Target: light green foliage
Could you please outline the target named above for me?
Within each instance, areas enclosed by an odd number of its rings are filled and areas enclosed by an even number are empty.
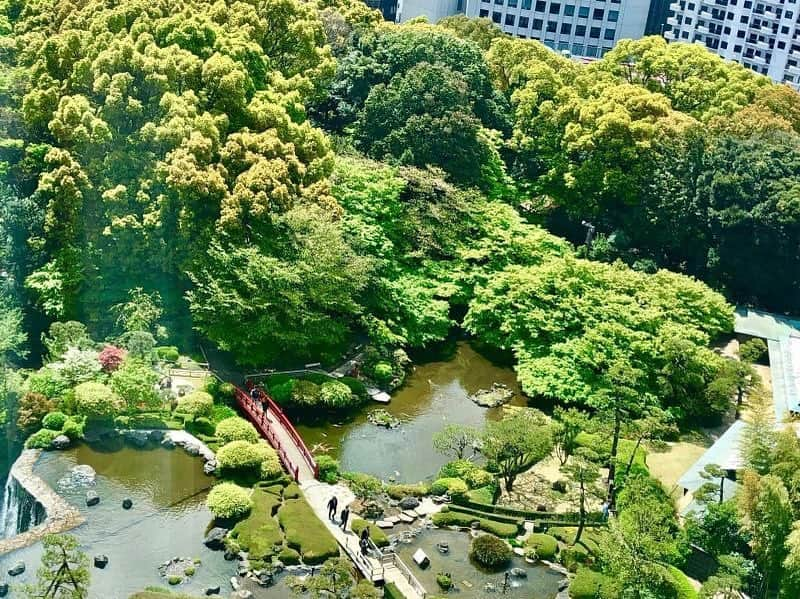
[[[61,432],[44,428],[33,434],[26,440],[25,447],[29,449],[49,449],[52,442]]]
[[[93,344],[85,325],[82,323],[74,321],[60,322],[57,321],[50,324],[47,334],[42,334],[42,342],[46,349],[48,356],[51,361],[61,358],[70,347],[75,347],[81,349],[89,349]]]
[[[254,443],[259,439],[259,435],[254,426],[246,420],[237,416],[233,416],[222,420],[217,423],[215,434],[222,443],[228,443],[234,441],[246,441],[249,443]]]
[[[310,565],[319,564],[332,557],[338,556],[339,550],[336,540],[314,513],[306,501],[302,498],[294,499],[287,499],[285,494],[284,501],[278,511],[278,518],[285,535],[287,544],[301,554],[303,562]]]
[[[519,528],[517,525],[504,522],[500,522],[484,518],[477,517],[471,514],[450,510],[452,511],[442,511],[436,514],[432,518],[433,524],[440,527],[454,526],[470,528],[474,522],[477,522],[480,529],[484,531],[500,537],[507,538],[515,537],[519,533]]]
[[[27,598],[31,599],[48,596],[69,599],[87,599],[89,595],[89,588],[90,578],[87,555],[80,550],[78,542],[74,537],[67,535],[57,535],[49,534],[44,537],[41,564],[36,573],[36,581],[32,584],[24,585],[21,589]]]
[[[158,292],[147,293],[140,286],[128,291],[128,301],[117,304],[112,307],[113,312],[117,314],[116,324],[123,332],[146,331],[156,333],[156,326],[163,313],[161,297]]]
[[[619,591],[615,582],[612,578],[601,573],[592,570],[586,567],[579,567],[575,576],[570,583],[569,591],[571,599],[616,599],[619,595]]]
[[[147,364],[141,361],[129,358],[124,361],[120,367],[111,374],[109,384],[112,390],[125,401],[128,412],[156,410],[161,407],[161,399],[156,389],[156,385],[159,379],[158,374]]]
[[[339,462],[330,456],[325,454],[320,455],[315,455],[314,457],[319,469],[319,480],[329,484],[335,484],[339,479],[340,474],[339,469]]]
[[[347,480],[348,485],[353,493],[360,499],[371,499],[382,489],[382,485],[381,481],[373,476],[364,473],[352,472],[343,473],[342,477]]]
[[[76,417],[70,417],[64,424],[61,432],[74,441],[83,438],[85,426],[83,420]]]
[[[259,472],[263,478],[270,478],[280,473],[281,469],[277,454],[274,449],[263,442],[255,443],[240,440],[227,443],[218,450],[216,455],[219,466],[224,471],[242,471],[253,470]]]
[[[55,431],[61,431],[68,418],[67,415],[62,412],[49,412],[42,420],[42,424],[43,428]]]
[[[75,387],[74,392],[76,408],[79,414],[91,418],[109,418],[115,416],[123,410],[124,404],[122,400],[107,386],[101,383],[91,382],[84,382]]]
[[[755,337],[742,343],[739,348],[739,356],[744,362],[753,363],[757,362],[767,351],[767,346],[763,339]]]
[[[176,408],[176,412],[189,415],[195,417],[207,417],[211,416],[213,409],[213,399],[210,394],[203,391],[194,391],[178,399],[178,403]]]
[[[280,501],[279,497],[256,488],[252,494],[253,507],[248,517],[237,523],[231,531],[230,537],[235,540],[241,550],[247,551],[252,559],[268,559],[279,551],[283,543],[283,535],[275,517]]]
[[[71,386],[86,382],[100,379],[102,375],[102,366],[98,359],[98,352],[92,349],[83,350],[70,346],[59,361],[52,362],[46,366],[57,372],[59,377]]]
[[[389,545],[389,540],[385,532],[377,526],[365,520],[358,518],[354,518],[351,524],[351,528],[355,534],[360,535],[365,528],[369,528],[369,537],[374,542],[377,547],[384,547]]]
[[[531,533],[525,541],[526,548],[532,551],[536,558],[544,560],[552,560],[555,556],[558,550],[558,546],[555,538],[547,534],[539,533]]]
[[[334,409],[350,408],[353,404],[353,395],[349,387],[341,382],[335,381],[324,382],[320,387],[320,400],[324,406]]]
[[[498,569],[503,567],[509,563],[513,554],[511,548],[506,542],[491,535],[481,535],[474,539],[470,547],[470,558],[474,560],[482,566],[492,569]]]
[[[462,496],[466,494],[468,490],[468,486],[463,480],[456,478],[440,478],[433,483],[430,488],[430,492],[435,495],[439,495]]]
[[[479,441],[480,435],[479,431],[475,428],[456,424],[448,424],[444,428],[433,435],[433,445],[435,450],[444,455],[450,455],[461,461],[468,449],[473,451],[475,444]]]
[[[223,519],[238,518],[243,516],[250,512],[252,505],[252,501],[250,495],[250,491],[232,483],[223,482],[216,485],[212,488],[207,497],[206,502],[209,509],[215,517]]]

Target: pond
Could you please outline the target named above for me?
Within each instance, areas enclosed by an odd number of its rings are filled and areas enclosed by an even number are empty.
[[[432,436],[448,424],[461,424],[482,427],[487,420],[499,419],[502,408],[485,409],[470,401],[469,396],[481,389],[491,388],[493,383],[502,383],[515,393],[511,405],[526,405],[512,369],[496,365],[478,353],[467,342],[459,342],[455,354],[451,359],[418,365],[409,375],[404,386],[392,395],[391,402],[385,406],[373,402],[352,420],[340,424],[315,426],[301,425],[297,428],[309,448],[330,447],[330,454],[339,459],[342,469],[365,472],[384,479],[394,477],[399,481],[414,482],[435,477],[439,468],[450,459],[433,451]],[[368,411],[382,407],[403,421],[398,428],[388,430],[371,424],[367,420]]]
[[[399,544],[398,553],[430,595],[437,594],[439,588],[436,581],[437,573],[448,573],[453,581],[456,588],[450,591],[447,596],[453,595],[463,599],[484,598],[490,595],[486,585],[491,585],[496,591],[493,595],[510,599],[553,599],[558,592],[559,583],[564,577],[542,565],[529,564],[519,557],[515,557],[507,568],[498,572],[484,572],[469,561],[469,548],[471,541],[469,533],[446,529],[432,529],[421,532],[410,544]],[[417,549],[422,549],[430,559],[430,566],[424,570],[415,565],[411,557]],[[526,577],[509,576],[508,587],[504,590],[505,572],[510,572],[512,568],[524,568]],[[437,548],[437,543],[447,543],[449,547],[448,553],[442,555]]]
[[[114,451],[103,451],[84,444],[65,451],[43,453],[35,467],[35,472],[85,515],[86,523],[71,531],[91,560],[95,554],[108,555],[109,565],[103,570],[91,567],[90,598],[124,599],[147,586],[168,586],[158,572],[158,566],[173,557],[199,558],[201,562],[191,580],[177,588],[200,595],[206,587],[219,584],[225,592],[230,588],[228,581],[235,572],[235,562],[225,562],[221,552],[212,552],[203,545],[205,531],[212,518],[204,503],[212,479],[203,474],[203,461],[180,450],[118,448]],[[26,563],[27,571],[9,582],[15,583],[32,582],[41,557],[41,545],[37,544],[0,557],[0,572],[4,572],[20,560]],[[66,484],[64,478],[75,465],[87,464],[97,472],[94,486]],[[85,498],[87,489],[94,489],[102,499],[98,506],[86,507]],[[125,511],[121,505],[124,498],[132,498],[133,508]]]

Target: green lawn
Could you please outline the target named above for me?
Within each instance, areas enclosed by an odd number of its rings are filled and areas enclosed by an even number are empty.
[[[242,550],[248,551],[253,558],[261,560],[270,558],[280,552],[283,544],[283,534],[275,515],[281,503],[280,496],[259,488],[255,488],[252,495],[253,507],[248,517],[236,524],[231,533],[231,537],[236,539]]]
[[[322,522],[317,517],[304,498],[300,497],[296,499],[285,499],[278,511],[278,518],[285,535],[288,546],[298,551],[301,555],[304,563],[309,564],[319,564],[331,557],[335,557],[339,555],[338,543]]]

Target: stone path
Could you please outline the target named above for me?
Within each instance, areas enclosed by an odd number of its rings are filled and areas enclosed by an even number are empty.
[[[358,537],[350,529],[349,523],[345,532],[337,524],[328,520],[327,502],[335,495],[338,499],[338,512],[354,501],[355,497],[348,487],[340,484],[331,485],[314,480],[302,482],[300,487],[306,499],[318,517],[332,534],[346,554],[351,558],[364,576],[373,581],[393,582],[407,599],[424,599],[427,594],[419,591],[421,587],[398,557],[393,554],[383,559],[362,556]]]
[[[23,451],[19,458],[15,461],[9,475],[16,479],[20,485],[44,507],[46,517],[42,524],[36,526],[23,533],[19,534],[7,539],[0,540],[0,555],[34,544],[47,534],[60,534],[72,529],[83,523],[85,519],[78,510],[69,504],[42,479],[33,472],[33,468],[42,450],[28,449]]]

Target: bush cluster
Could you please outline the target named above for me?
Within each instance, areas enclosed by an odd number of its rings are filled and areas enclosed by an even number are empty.
[[[185,414],[194,418],[201,417],[211,417],[213,410],[213,399],[211,395],[203,391],[194,391],[179,399],[175,411],[179,413]]]
[[[511,547],[504,541],[492,535],[480,535],[473,540],[470,549],[470,557],[479,564],[485,567],[493,569],[498,569],[506,566],[511,560],[513,553]]]
[[[252,504],[249,491],[235,484],[223,482],[213,487],[209,493],[206,502],[209,509],[216,518],[225,519],[237,518],[245,515],[250,511]]]
[[[42,420],[42,425],[44,428],[56,431],[61,431],[68,418],[68,416],[62,412],[49,412]]]
[[[449,495],[451,498],[464,496],[467,492],[469,490],[467,484],[462,480],[458,478],[440,478],[431,485],[431,493],[435,495]]]
[[[25,443],[25,447],[29,449],[49,449],[53,440],[61,434],[60,431],[56,431],[44,428],[29,436]]]
[[[369,528],[369,534],[370,538],[375,544],[379,548],[388,546],[390,542],[385,532],[377,526],[365,520],[358,518],[354,518],[351,524],[351,530],[360,536],[362,531],[366,528]]]
[[[216,454],[217,461],[222,471],[257,471],[262,479],[273,478],[281,473],[281,468],[278,456],[274,449],[264,442],[255,443],[240,440],[229,442],[221,447]]]
[[[314,457],[319,469],[319,480],[329,484],[335,484],[340,479],[339,462],[330,456],[323,454]]]
[[[536,558],[544,560],[552,560],[555,556],[558,550],[558,545],[557,541],[554,537],[547,534],[539,533],[532,533],[526,540],[525,544],[527,548]]]
[[[616,599],[620,593],[614,580],[609,577],[585,567],[580,567],[577,571],[576,575],[572,580],[569,587],[570,599]]]
[[[432,517],[433,524],[440,527],[454,526],[465,527],[471,527],[473,522],[477,522],[480,529],[484,531],[501,537],[508,538],[516,536],[519,530],[518,526],[514,524],[499,522],[459,512],[451,511],[441,511]]]
[[[76,386],[74,390],[74,395],[77,412],[82,415],[92,418],[100,419],[111,418],[120,412],[123,408],[123,401],[109,387],[104,384],[96,382],[85,382]]]
[[[246,420],[238,416],[234,416],[222,420],[216,425],[215,434],[219,439],[221,443],[228,443],[234,441],[245,441],[249,443],[254,443],[259,440],[259,435],[254,426]]]
[[[390,498],[397,500],[399,500],[409,496],[420,497],[430,494],[430,486],[422,482],[414,484],[393,484],[388,486],[386,490]]]

